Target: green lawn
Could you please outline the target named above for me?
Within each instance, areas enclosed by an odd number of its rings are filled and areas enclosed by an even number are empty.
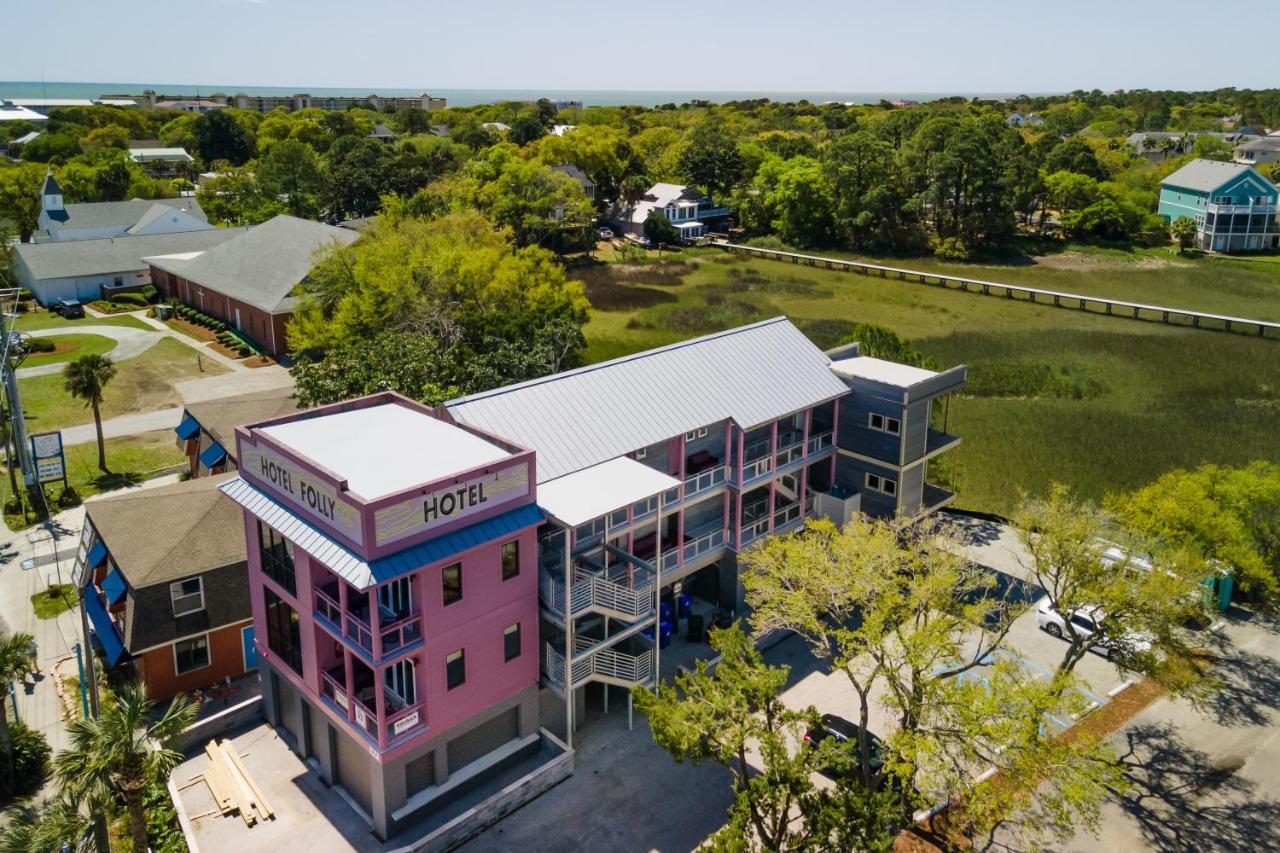
[[[969,394],[951,402],[949,430],[963,436],[963,444],[949,455],[959,468],[960,506],[996,512],[1010,511],[1021,490],[1039,491],[1055,480],[1066,482],[1090,497],[1139,486],[1171,468],[1214,462],[1230,464],[1280,456],[1280,342],[1108,317],[773,261],[742,260],[711,250],[684,253],[682,264],[625,271],[615,266],[582,272],[595,310],[586,328],[589,361],[601,360],[776,315],[787,314],[821,346],[832,346],[857,321],[887,326],[945,367],[963,363],[970,367]],[[1211,259],[1178,273],[1185,289],[1198,286],[1205,310],[1260,314],[1259,293],[1274,292],[1271,315],[1280,316],[1280,268],[1266,263]],[[1139,283],[1105,266],[1092,275],[1074,271],[1070,289],[1102,292],[1122,283],[1131,290],[1154,287],[1160,273],[1132,270]]]
[[[188,379],[225,373],[227,369],[210,358],[203,358],[203,369],[198,365],[196,349],[171,338],[164,338],[140,355],[117,364],[117,373],[106,389],[101,413],[104,419],[127,413],[150,411],[179,404],[180,400],[173,383]],[[28,428],[33,431],[44,431],[92,422],[92,414],[82,401],[73,399],[64,389],[61,374],[22,378],[19,383]]]
[[[70,584],[64,584],[60,586],[55,584],[46,589],[32,595],[30,599],[35,615],[40,619],[47,619],[54,618],[75,606],[77,602],[77,597],[74,586]]]
[[[52,341],[62,352],[38,353],[28,356],[20,366],[25,368],[58,363],[64,363],[85,355],[107,353],[117,345],[113,339],[98,335],[77,333],[42,337],[41,340]]]
[[[167,469],[185,462],[187,458],[178,447],[174,434],[169,430],[161,430],[136,435],[107,439],[105,443],[107,462],[110,473],[105,474],[98,469],[96,441],[68,446],[65,450],[69,485],[76,489],[82,498],[136,484]],[[34,517],[25,518],[20,514],[4,513],[5,521],[11,530],[22,529],[40,520]],[[61,483],[48,483],[46,487],[50,509],[56,514],[59,510],[55,502],[61,491]],[[7,472],[0,480],[6,501],[10,492]]]
[[[88,316],[79,319],[69,320],[47,311],[20,313],[14,327],[19,331],[30,331],[64,327],[73,332],[77,326],[122,326],[152,331],[152,327],[135,317],[129,316],[118,316],[97,318]]]

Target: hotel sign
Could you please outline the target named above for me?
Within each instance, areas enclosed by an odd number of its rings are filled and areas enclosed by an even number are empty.
[[[433,528],[503,504],[528,495],[528,467],[526,462],[494,472],[475,477],[375,511],[375,541],[378,546],[423,533]]]
[[[361,516],[359,510],[338,495],[335,488],[284,456],[264,448],[244,444],[241,448],[243,458],[239,461],[241,470],[249,473],[271,491],[284,498],[287,505],[300,509],[305,514],[344,534],[353,542],[362,544]]]

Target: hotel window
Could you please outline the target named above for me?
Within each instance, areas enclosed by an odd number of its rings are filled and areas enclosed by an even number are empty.
[[[263,587],[268,648],[301,676],[303,670],[302,666],[299,617],[296,611],[270,589]]]
[[[446,606],[462,599],[461,563],[446,566],[442,571],[443,602]]]
[[[900,434],[901,425],[899,419],[876,413],[869,413],[868,418],[868,425],[871,429],[884,432],[895,435]]]
[[[207,634],[202,636],[174,643],[175,664],[175,672],[179,675],[209,666],[210,662],[208,639]]]
[[[202,580],[199,576],[170,584],[170,593],[174,617],[178,617],[198,612],[204,609],[204,604]]]
[[[449,654],[446,658],[446,667],[447,689],[453,689],[461,685],[465,682],[465,659],[463,650],[459,650]]]
[[[410,615],[412,611],[410,578],[405,576],[386,583],[378,588],[378,600],[381,608],[389,613],[393,613],[397,619]]]
[[[703,427],[685,434],[685,441],[687,442],[696,440],[707,436],[708,432],[708,427]]]
[[[416,704],[416,668],[413,659],[405,658],[392,664],[384,670],[384,684],[387,690],[393,694],[403,702],[405,706]]]
[[[293,544],[270,527],[259,521],[258,525],[262,571],[291,595],[296,596],[296,582]]]
[[[866,487],[871,490],[880,492],[887,495],[892,496],[896,496],[896,481],[892,479],[871,473],[867,473],[865,479]]]
[[[520,570],[519,559],[519,544],[518,539],[502,544],[501,555],[502,580],[506,581],[518,576]]]
[[[521,651],[521,630],[520,623],[516,623],[509,626],[504,629],[504,660],[509,662],[520,655]]]

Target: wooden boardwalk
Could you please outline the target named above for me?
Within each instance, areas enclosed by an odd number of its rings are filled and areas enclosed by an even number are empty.
[[[735,253],[783,261],[888,278],[894,276],[901,280],[1062,308],[1191,328],[1238,333],[1280,340],[1280,323],[1255,319],[1228,316],[1166,306],[1154,305],[955,276],[742,245],[715,240],[710,245]]]

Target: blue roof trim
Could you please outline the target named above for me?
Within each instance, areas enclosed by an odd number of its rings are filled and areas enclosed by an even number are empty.
[[[108,605],[114,605],[120,601],[127,591],[127,583],[122,575],[117,568],[113,568],[101,585],[102,589],[106,595]]]
[[[535,504],[527,504],[486,520],[451,532],[444,535],[388,556],[371,561],[369,565],[375,583],[381,583],[407,573],[428,564],[440,561],[475,547],[542,522],[546,514]]]
[[[107,550],[103,541],[99,538],[89,551],[86,562],[89,567],[95,568],[100,565],[107,555]]]
[[[189,414],[184,413],[181,423],[174,429],[179,438],[184,440],[189,439],[199,431],[200,425],[198,421]]]
[[[115,624],[106,611],[101,597],[95,588],[86,588],[84,599],[86,611],[94,627],[95,635],[102,648],[109,665],[114,666],[124,655],[124,645]]]
[[[219,443],[215,442],[198,455],[200,463],[206,467],[211,469],[222,461],[227,455],[225,450]]]

